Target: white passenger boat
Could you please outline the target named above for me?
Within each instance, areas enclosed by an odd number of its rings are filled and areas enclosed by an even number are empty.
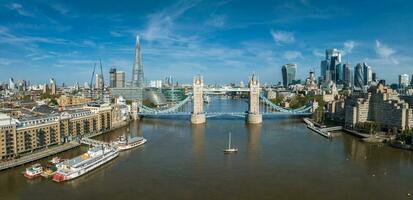
[[[24,173],[24,176],[29,179],[34,179],[32,178],[38,177],[42,174],[43,170],[42,166],[38,163],[35,164],[27,168],[26,169]]]
[[[57,182],[61,182],[73,179],[83,175],[108,162],[113,159],[117,157],[119,153],[117,149],[106,145],[96,146],[89,149],[87,153],[69,160],[67,160],[56,165],[58,169],[56,173],[53,177],[53,180]]]
[[[123,135],[123,136],[120,137],[119,140],[114,143],[117,148],[119,151],[123,151],[137,147],[142,145],[146,143],[147,141],[145,138],[141,137],[127,137]]]

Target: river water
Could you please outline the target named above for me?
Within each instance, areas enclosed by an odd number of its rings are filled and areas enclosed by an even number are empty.
[[[375,145],[362,143],[357,138],[342,133],[331,141],[307,129],[300,119],[285,117],[266,118],[262,125],[246,125],[243,119],[229,118],[208,119],[206,125],[191,125],[188,119],[153,119],[147,118],[131,124],[130,131],[132,135],[142,135],[149,140],[144,146],[120,153],[119,157],[94,171],[79,178],[65,183],[58,183],[42,178],[27,180],[22,174],[26,166],[0,172],[0,199],[162,199],[232,199],[237,200],[252,199],[411,199],[409,193],[413,195],[413,153],[389,147],[385,145]],[[210,105],[205,106],[207,111],[244,111],[247,107],[245,100],[232,100],[215,98]],[[225,156],[221,150],[227,146],[228,132],[232,132],[233,145],[239,148],[239,153]],[[128,132],[128,126],[96,138],[108,141]],[[88,147],[81,147],[59,154],[64,158],[71,158],[86,151]],[[49,158],[39,161],[45,163]]]

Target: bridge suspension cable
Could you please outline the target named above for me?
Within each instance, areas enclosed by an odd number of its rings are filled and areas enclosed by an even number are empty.
[[[272,102],[262,94],[260,94],[260,99],[265,103],[274,109],[280,112],[293,113],[303,113],[309,111],[312,107],[312,105],[308,105],[295,109],[287,109],[277,105]]]
[[[160,110],[148,107],[144,105],[141,105],[141,113],[161,114],[175,112],[180,108],[190,101],[192,98],[192,93],[189,93],[187,97],[174,106],[166,109]]]

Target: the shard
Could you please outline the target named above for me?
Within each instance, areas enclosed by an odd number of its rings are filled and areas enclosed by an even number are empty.
[[[136,38],[135,56],[135,60],[133,68],[132,77],[132,86],[135,87],[143,88],[144,86],[144,76],[142,60],[140,43],[139,36],[138,34]]]

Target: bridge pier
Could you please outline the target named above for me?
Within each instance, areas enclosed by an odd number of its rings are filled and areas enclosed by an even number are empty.
[[[252,124],[261,124],[262,122],[262,115],[259,111],[259,107],[260,101],[259,102],[260,89],[260,85],[258,80],[256,78],[254,73],[249,82],[250,95],[249,98],[249,108],[247,118],[247,123]]]
[[[204,87],[203,79],[202,77],[198,75],[199,76],[195,76],[193,82],[193,111],[191,114],[191,123],[194,124],[201,124],[206,123],[206,118],[205,114],[203,110],[203,85]]]

